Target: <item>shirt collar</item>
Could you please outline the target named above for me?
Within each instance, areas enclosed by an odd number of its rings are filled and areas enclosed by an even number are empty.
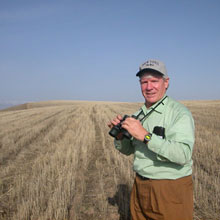
[[[165,94],[161,99],[149,108],[147,108],[145,104],[141,107],[143,112],[144,112],[144,116],[145,115],[150,111],[153,109],[155,109],[153,110],[161,114],[163,112],[166,102],[167,104],[168,98],[169,97]],[[156,105],[160,102],[162,103],[158,105],[158,106]],[[167,96],[167,98],[165,98],[166,96]],[[153,108],[157,107],[156,108],[156,109]],[[163,100],[162,102],[160,101]]]

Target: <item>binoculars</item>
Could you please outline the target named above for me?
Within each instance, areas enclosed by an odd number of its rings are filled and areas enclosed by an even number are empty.
[[[113,126],[111,130],[109,131],[109,135],[115,138],[120,134],[118,133],[122,133],[123,136],[121,137],[124,138],[131,139],[132,136],[131,135],[126,129],[122,128],[122,122],[126,120],[126,118],[131,117],[135,118],[136,120],[137,118],[137,116],[131,115],[133,116],[124,115],[124,116],[121,121],[117,125]],[[162,138],[163,140],[165,137],[165,128],[160,126],[155,126],[153,130],[153,133]]]

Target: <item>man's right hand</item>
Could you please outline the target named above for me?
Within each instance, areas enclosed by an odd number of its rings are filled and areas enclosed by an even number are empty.
[[[111,128],[116,125],[119,124],[122,119],[122,116],[121,115],[117,115],[117,117],[116,117],[108,123],[108,127]]]
[[[122,119],[122,116],[121,115],[117,115],[117,117],[116,117],[108,123],[108,127],[111,129],[112,128],[116,125],[120,123]],[[123,138],[123,134],[121,133],[120,132],[116,138],[118,140],[122,140]]]

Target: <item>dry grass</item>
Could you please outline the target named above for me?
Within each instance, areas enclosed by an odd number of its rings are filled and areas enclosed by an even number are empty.
[[[75,220],[88,219],[97,219],[122,220],[129,219],[129,194],[133,182],[132,157],[126,157],[114,149],[112,138],[108,134],[107,122],[117,114],[130,114],[137,110],[141,104],[135,103],[82,102],[58,101],[27,104],[7,111],[0,111],[0,219],[33,220],[58,220],[71,219]],[[220,147],[220,101],[195,101],[193,102],[184,102],[192,111],[196,124],[196,141],[194,155],[194,175],[195,219],[220,219],[219,205],[220,201]]]
[[[220,153],[220,101],[199,101],[195,102],[187,102],[185,103],[191,110],[195,120],[196,130],[196,140],[194,154],[194,191],[196,215],[202,219],[220,219]]]

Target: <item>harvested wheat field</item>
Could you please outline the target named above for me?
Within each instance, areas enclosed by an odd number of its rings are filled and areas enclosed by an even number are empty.
[[[129,196],[134,176],[132,169],[132,156],[126,157],[114,149],[113,140],[108,134],[107,122],[117,114],[133,114],[142,104],[136,103],[90,102],[63,101],[53,101],[49,102],[30,103],[0,112],[0,219],[25,220],[83,220],[87,219],[94,220],[129,220]],[[220,220],[220,105],[220,101],[189,101],[184,103],[189,107],[193,114],[196,126],[196,141],[194,153],[194,174],[195,220]]]

